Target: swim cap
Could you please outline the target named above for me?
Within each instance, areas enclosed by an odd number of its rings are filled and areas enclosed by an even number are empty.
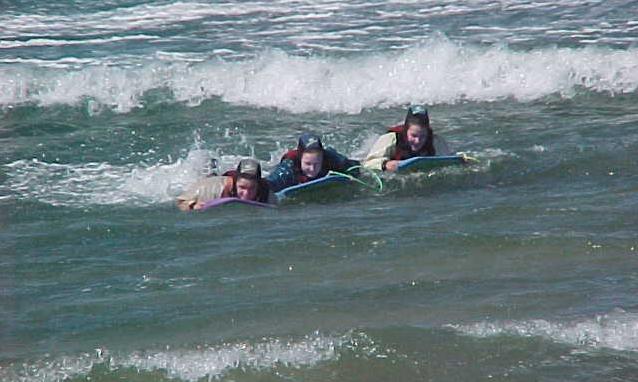
[[[404,125],[412,124],[416,124],[420,126],[425,127],[429,126],[429,117],[427,109],[421,105],[411,105],[408,109]]]
[[[298,143],[298,150],[301,152],[314,149],[323,151],[323,146],[321,140],[317,135],[310,133],[306,132],[300,136]]]
[[[261,167],[258,161],[251,159],[242,159],[239,163],[236,171],[237,177],[239,177],[257,180],[261,178]]]

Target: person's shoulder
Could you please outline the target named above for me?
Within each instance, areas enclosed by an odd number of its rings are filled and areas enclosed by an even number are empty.
[[[209,176],[201,179],[196,182],[195,185],[203,186],[210,185],[223,184],[232,176],[226,175],[216,175],[212,176]]]
[[[199,202],[204,202],[208,200],[216,198],[220,196],[226,182],[229,177],[225,176],[209,176],[211,177],[200,178],[189,186],[177,197],[178,203],[186,202],[192,202],[192,204]]]
[[[395,134],[403,132],[405,130],[405,126],[402,122],[401,124],[394,125],[389,127],[386,129],[386,133]]]
[[[378,137],[376,142],[379,143],[385,143],[392,144],[396,143],[397,137],[395,132],[386,132]]]
[[[202,195],[206,195],[206,197],[211,198],[218,197],[217,194],[221,192],[228,181],[233,178],[230,176],[224,175],[210,176],[199,180],[189,187],[189,191]]]
[[[298,159],[299,155],[299,151],[296,149],[290,149],[292,150],[288,150],[286,153],[285,152],[281,158],[280,162],[282,162],[286,160],[290,160],[294,161]]]
[[[336,149],[332,147],[325,147],[324,150],[325,155],[329,157],[338,156],[342,155]]]
[[[274,167],[270,173],[265,179],[268,183],[270,188],[273,192],[277,192],[284,188],[297,183],[296,170],[293,161],[289,159],[284,159]]]

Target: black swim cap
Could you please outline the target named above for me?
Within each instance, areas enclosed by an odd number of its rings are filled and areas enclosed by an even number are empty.
[[[429,126],[429,117],[427,109],[421,105],[411,105],[408,109],[404,125],[415,124],[424,127]]]
[[[298,143],[298,150],[301,152],[314,149],[323,151],[323,146],[321,140],[318,135],[310,133],[305,133],[300,136]]]
[[[238,164],[236,172],[238,177],[257,180],[261,179],[261,167],[258,161],[251,159],[242,159]]]

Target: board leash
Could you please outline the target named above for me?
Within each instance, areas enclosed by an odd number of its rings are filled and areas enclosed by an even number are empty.
[[[366,171],[367,174],[371,175],[376,182],[376,184],[371,184],[360,179],[350,174],[348,174],[358,169],[361,170],[366,170],[362,165],[357,165],[346,169],[346,173],[330,170],[327,175],[332,175],[341,176],[360,184],[367,188],[371,189],[379,193],[383,192],[383,182],[379,176],[375,173],[371,171]]]
[[[468,163],[470,162],[479,163],[480,161],[480,160],[474,157],[470,156],[463,152],[458,152],[457,155],[461,156],[464,162]]]

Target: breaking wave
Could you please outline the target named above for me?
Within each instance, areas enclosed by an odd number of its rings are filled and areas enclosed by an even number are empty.
[[[574,96],[580,89],[612,95],[635,92],[638,86],[638,48],[623,50],[597,47],[575,48],[550,48],[527,51],[515,51],[507,47],[490,47],[466,46],[440,37],[413,47],[402,52],[354,56],[348,58],[295,56],[279,51],[266,51],[254,58],[241,61],[166,56],[138,65],[124,66],[102,65],[91,62],[85,63],[67,58],[62,62],[31,61],[0,67],[0,105],[7,107],[28,103],[43,105],[89,103],[93,109],[98,104],[118,112],[126,112],[143,106],[144,93],[156,89],[166,89],[173,101],[195,106],[207,99],[219,98],[228,103],[285,110],[296,113],[317,112],[358,113],[367,108],[396,106],[414,102],[432,104],[453,103],[461,101],[493,101],[510,98],[525,102],[556,94],[568,98]]]
[[[478,337],[486,337],[504,335],[508,335],[529,337],[533,336],[546,338],[557,342],[575,346],[582,346],[596,348],[605,348],[623,351],[638,351],[638,314],[627,312],[621,309],[617,309],[609,313],[596,316],[595,318],[568,322],[553,322],[541,319],[522,321],[482,322],[466,325],[450,325],[450,327],[465,334]]]

